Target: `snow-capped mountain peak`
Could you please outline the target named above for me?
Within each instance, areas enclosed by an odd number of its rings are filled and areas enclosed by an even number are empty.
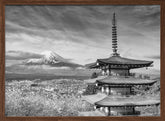
[[[81,67],[83,66],[69,61],[67,61],[69,60],[62,57],[54,52],[50,51],[46,51],[41,53],[42,57],[40,58],[35,59],[33,58],[26,60],[24,62],[25,65],[48,65],[52,67],[65,67],[74,68]]]
[[[54,52],[50,51],[45,51],[41,53],[43,56],[43,58],[42,58],[45,62],[52,63],[65,62],[66,62],[68,61]]]

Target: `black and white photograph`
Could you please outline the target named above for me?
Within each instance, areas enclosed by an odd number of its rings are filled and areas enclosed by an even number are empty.
[[[101,116],[114,116],[118,117],[129,116],[160,116],[160,87],[161,89],[160,80],[160,5],[6,5],[5,8],[5,116],[10,117],[28,117],[33,116],[56,117]]]

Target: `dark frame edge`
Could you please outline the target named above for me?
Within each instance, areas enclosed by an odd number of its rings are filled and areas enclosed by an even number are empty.
[[[165,119],[165,94],[164,96],[165,92],[165,71],[163,67],[165,67],[165,62],[164,64],[165,60],[165,1],[163,0],[161,6],[161,26],[160,24],[161,28],[161,44],[160,48],[161,46],[161,52],[160,50],[161,54],[161,120],[164,121]]]
[[[76,0],[45,0],[41,2],[41,0],[35,0],[37,2],[33,2],[34,0],[0,0],[0,28],[1,26],[0,33],[0,81],[1,79],[0,86],[0,120],[3,121],[24,121],[22,120],[29,121],[78,121],[102,121],[100,120],[107,121],[111,120],[114,121],[122,121],[120,120],[129,121],[165,121],[165,105],[164,100],[165,102],[165,95],[164,97],[165,91],[165,71],[163,67],[165,67],[165,57],[165,1],[163,0],[140,0],[136,2],[135,1],[129,4],[130,0],[125,0],[125,2],[121,2],[122,0],[112,0],[112,3],[111,2],[107,2],[108,0],[101,0],[98,2],[93,3],[89,2],[86,2],[90,0],[77,0],[79,2],[72,2]],[[5,12],[4,14],[5,9],[5,5],[19,5],[17,4],[24,5],[35,5],[33,4],[39,5],[50,4],[65,5],[63,4],[72,5],[83,5],[87,4],[92,5],[99,4],[101,5],[106,4],[117,4],[128,5],[126,4],[133,5],[155,5],[157,4],[161,6],[161,36],[161,63],[161,116],[159,117],[5,117],[5,111],[4,113],[5,105],[5,98],[4,100],[5,94],[5,80],[4,82],[5,76],[5,45]],[[50,2],[43,2],[45,1],[52,1]],[[94,1],[99,1],[97,0],[91,0]],[[99,3],[102,2],[103,1],[103,3]],[[57,2],[54,1],[59,1]],[[65,2],[62,1],[67,1]]]
[[[158,4],[156,5],[162,4],[160,3],[164,0],[137,0],[139,1],[133,0],[2,0],[5,5],[19,5],[17,4],[22,5],[49,5],[53,4],[60,5],[65,5],[63,4],[68,5],[99,5],[97,4],[104,5],[116,5],[114,4],[119,5],[123,5],[121,4],[130,5],[136,5],[140,4],[153,5],[151,4],[155,5]]]

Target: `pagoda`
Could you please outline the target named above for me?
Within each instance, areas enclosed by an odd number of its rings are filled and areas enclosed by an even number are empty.
[[[95,110],[102,112],[105,116],[109,116],[130,115],[140,115],[140,111],[136,111],[136,107],[145,106],[158,106],[160,103],[160,99],[155,97],[151,98],[143,97],[138,95],[137,97],[136,92],[133,87],[140,86],[149,86],[153,85],[156,81],[157,80],[152,80],[149,78],[143,78],[135,77],[135,74],[130,73],[130,69],[143,68],[143,67],[147,68],[153,65],[153,61],[139,60],[132,59],[121,57],[119,53],[118,52],[117,35],[116,16],[114,12],[113,14],[112,27],[112,48],[113,52],[111,56],[108,58],[101,59],[97,59],[95,63],[90,64],[86,64],[89,69],[100,69],[102,75],[97,77],[97,78],[85,80],[86,83],[96,85],[97,89],[97,94],[89,95],[84,96],[83,99],[88,102],[94,105]]]

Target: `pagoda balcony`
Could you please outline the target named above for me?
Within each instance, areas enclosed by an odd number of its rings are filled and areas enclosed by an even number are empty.
[[[131,73],[120,73],[122,74],[115,73],[111,73],[103,71],[99,73],[98,72],[98,76],[115,76],[125,78],[133,78],[131,77],[142,79],[150,79],[150,76],[141,74]]]

